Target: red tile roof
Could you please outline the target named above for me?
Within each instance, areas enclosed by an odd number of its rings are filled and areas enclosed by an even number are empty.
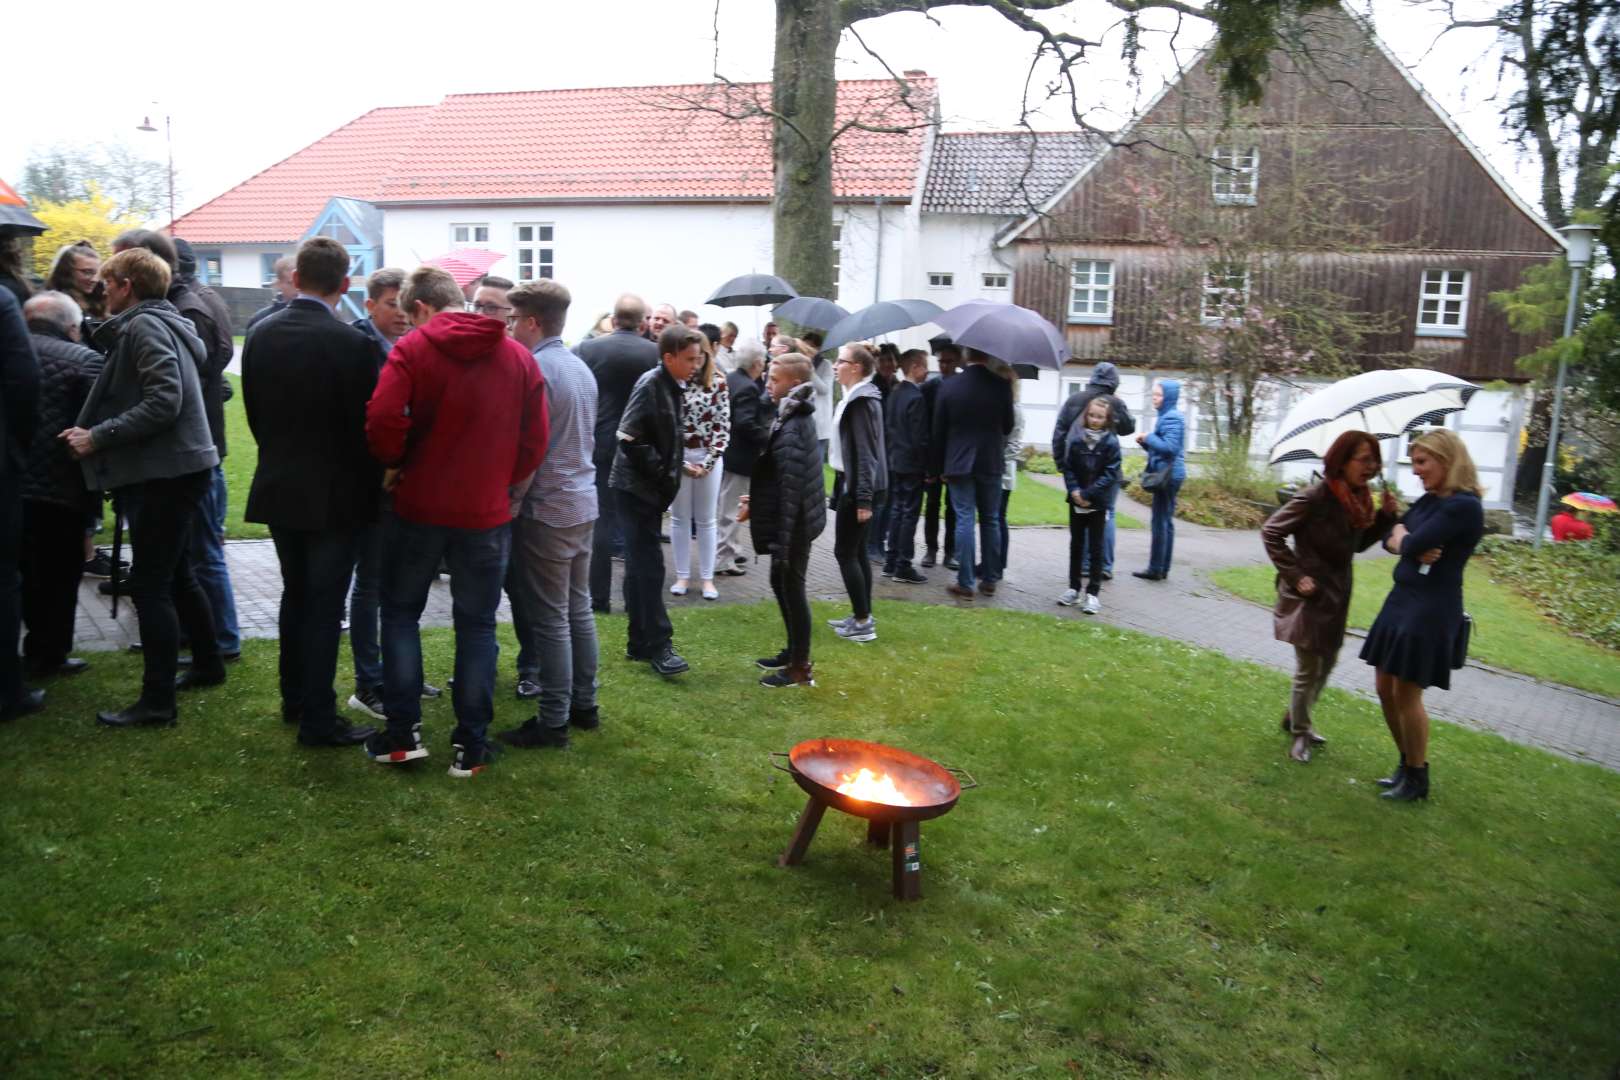
[[[340,195],[383,203],[511,201],[770,199],[773,189],[768,83],[584,89],[448,96],[434,106],[376,109],[179,219],[175,231],[195,243],[291,242],[303,235],[329,197]],[[850,125],[834,147],[834,189],[836,197],[910,199],[917,182],[926,125],[935,117],[936,83],[926,77],[911,77],[903,91],[892,79],[839,81],[837,124]]]

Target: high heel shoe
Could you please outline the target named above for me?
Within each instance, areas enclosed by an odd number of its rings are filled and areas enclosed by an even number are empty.
[[[1386,777],[1377,779],[1376,784],[1381,787],[1392,788],[1398,786],[1406,773],[1407,767],[1405,757],[1402,753],[1398,766],[1391,775]]]
[[[1406,766],[1401,782],[1390,789],[1380,794],[1380,798],[1394,801],[1409,801],[1426,800],[1429,794],[1429,785],[1428,766]]]

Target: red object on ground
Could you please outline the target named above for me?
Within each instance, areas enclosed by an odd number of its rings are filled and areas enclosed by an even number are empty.
[[[1592,524],[1581,520],[1566,512],[1562,512],[1553,516],[1549,524],[1555,542],[1584,541],[1593,539],[1594,531]]]

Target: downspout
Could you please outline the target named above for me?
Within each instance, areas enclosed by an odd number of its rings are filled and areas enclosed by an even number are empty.
[[[876,220],[876,238],[873,303],[879,302],[881,286],[881,263],[883,248],[883,213],[884,199],[880,195],[874,201]]]

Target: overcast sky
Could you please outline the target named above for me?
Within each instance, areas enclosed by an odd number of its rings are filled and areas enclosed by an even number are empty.
[[[126,139],[161,160],[164,136],[134,130],[148,114],[159,129],[171,114],[181,212],[222,192],[374,107],[432,103],[450,93],[711,81],[715,68],[731,80],[769,79],[775,6],[768,0],[718,0],[686,0],[603,0],[458,7],[412,1],[344,8],[298,0],[249,7],[198,0],[159,0],[136,11],[126,3],[84,0],[72,6],[72,49],[16,49],[9,55],[9,84],[29,91],[14,101],[0,136],[0,177],[16,184],[32,147]],[[930,18],[905,12],[860,24],[861,37],[897,71],[922,68],[939,80],[947,130],[1014,126],[1035,40],[990,11],[949,8]],[[1452,33],[1431,50],[1441,22],[1434,14],[1402,0],[1375,0],[1372,11],[1381,36],[1532,206],[1540,208],[1533,164],[1511,146],[1500,125],[1495,59],[1489,30]],[[1146,34],[1138,81],[1120,63],[1116,30],[1086,73],[1082,93],[1090,121],[1115,127],[1150,98],[1174,67],[1169,33]],[[1092,38],[1106,33],[1117,15],[1101,3],[1078,0],[1049,20]],[[840,51],[840,77],[882,77],[883,69],[848,32]],[[1175,37],[1186,64],[1208,33],[1191,23]],[[1044,130],[1070,126],[1066,99],[1035,123]],[[1493,0],[1457,0],[1458,11],[1480,17],[1494,8]],[[159,67],[142,59],[161,44],[170,62]]]

